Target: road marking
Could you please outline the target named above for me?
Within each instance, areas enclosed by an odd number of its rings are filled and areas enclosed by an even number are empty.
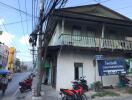
[[[18,88],[13,95],[14,96],[16,96],[19,92],[20,94],[19,88],[18,86]]]

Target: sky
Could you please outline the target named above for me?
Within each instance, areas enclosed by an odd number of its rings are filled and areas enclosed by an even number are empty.
[[[27,13],[32,14],[32,0],[4,0],[0,0],[0,27],[0,31],[3,31],[3,33],[0,37],[0,41],[4,43],[10,47],[12,47],[12,46],[16,48],[16,57],[20,59],[22,61],[32,61],[32,56],[30,50],[32,48],[30,44],[28,42],[29,36],[33,29],[32,26],[32,17],[30,16],[26,16],[26,14],[20,13],[20,12],[6,6],[5,6],[2,4],[1,3],[5,3],[6,4],[14,7],[18,9],[19,9],[19,5],[18,1],[20,2],[20,10],[22,10],[26,12],[26,8],[27,9]],[[132,19],[132,0],[68,0],[66,7],[76,6],[85,5],[95,4],[101,2],[102,2],[101,4],[114,10]],[[35,7],[37,7],[37,16],[39,13],[39,5]],[[38,0],[34,0],[35,2],[40,1]],[[37,22],[37,18],[36,17],[35,22]],[[13,23],[14,23],[15,21],[15,24],[10,24]],[[21,22],[22,19],[22,24]]]

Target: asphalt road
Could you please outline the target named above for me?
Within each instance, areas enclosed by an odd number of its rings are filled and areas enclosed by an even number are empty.
[[[108,98],[110,97],[106,98],[97,98],[92,100],[132,100],[132,96],[125,96],[123,97],[112,97]]]
[[[9,81],[8,87],[6,91],[4,96],[2,96],[1,90],[0,93],[0,100],[10,100],[11,97],[15,96],[15,94],[17,91],[19,87],[19,84],[18,84],[20,81],[25,79],[30,73],[31,72],[25,72],[21,73],[15,73],[13,77],[13,79],[10,83]]]

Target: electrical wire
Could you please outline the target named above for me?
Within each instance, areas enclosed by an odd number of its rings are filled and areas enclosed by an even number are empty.
[[[34,0],[34,14],[36,17],[36,0]],[[35,25],[35,16],[34,18],[34,27]]]
[[[8,25],[18,24],[21,23],[21,21],[16,21],[14,22],[7,23],[3,24],[7,26]],[[25,22],[29,21],[31,20],[22,20],[22,22]],[[4,26],[2,25],[0,25],[0,26]]]
[[[105,1],[98,0],[94,0],[95,2],[100,3],[104,3],[110,1],[112,0],[103,0]]]
[[[132,6],[132,5],[128,5],[130,6],[126,6],[114,9],[115,10],[120,10],[128,8],[131,8]]]
[[[0,4],[9,8],[15,10],[24,14],[26,14],[31,17],[34,16],[30,14],[23,11],[12,6],[6,4],[2,2],[0,2]],[[36,15],[35,18],[38,18]]]
[[[21,24],[22,28],[22,32],[25,37],[24,31],[24,27],[22,21],[22,15],[20,11]],[[18,0],[18,5],[20,10],[20,1]],[[28,48],[28,44],[25,38],[24,39],[27,46]]]
[[[34,5],[33,1],[35,0],[32,0],[32,31],[33,29],[34,24],[33,20],[34,22],[33,17],[34,19],[33,14],[33,3]]]
[[[38,0],[36,2],[36,9],[35,16],[38,16]],[[39,20],[35,19],[35,27],[37,25],[37,21]]]
[[[14,47],[18,47],[17,46],[14,40],[9,40],[9,41]],[[3,28],[4,26],[5,31],[9,33],[4,23],[2,23]],[[5,40],[6,40],[6,39],[5,38]]]
[[[103,1],[98,2],[100,3],[105,3],[110,1],[112,0],[105,0]]]
[[[98,3],[102,0],[93,0]]]
[[[6,27],[5,26],[5,25],[2,21],[2,25],[0,25],[2,28],[3,26],[3,29],[7,32],[8,32]],[[14,47],[16,45],[13,44],[14,43],[9,40],[12,44]]]
[[[44,22],[45,24],[46,26],[47,24],[46,19],[47,20],[49,16],[51,17],[52,12],[53,14],[53,10],[58,8],[59,9],[66,4],[67,0],[59,0],[51,1],[53,0],[47,1],[46,0],[44,1],[49,3],[48,4],[46,3],[48,5],[44,5],[45,10],[44,8],[45,13],[44,11],[44,16],[42,20],[40,20],[38,25],[37,25],[35,29],[32,33],[31,36],[33,36],[33,40],[32,41],[34,45],[35,44],[36,44],[37,38],[36,39],[37,35],[36,37],[38,30],[39,32],[39,26],[43,24]],[[47,34],[45,32],[43,33]],[[35,41],[35,43],[34,43],[34,39]],[[45,28],[44,32],[45,30],[46,30]],[[59,4],[60,4],[60,5],[59,6]],[[46,7],[48,8],[45,8]],[[36,38],[34,38],[34,37],[35,37]],[[46,22],[46,23],[45,23],[45,22]]]
[[[28,22],[27,13],[27,4],[26,0],[25,1],[25,5],[26,17],[26,22],[27,32],[25,33],[28,33],[28,24],[27,20]]]

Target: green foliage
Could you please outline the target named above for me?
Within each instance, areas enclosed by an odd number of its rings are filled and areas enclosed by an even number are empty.
[[[20,59],[16,58],[15,65],[19,67],[20,67],[21,61],[20,63]]]
[[[91,98],[99,97],[110,96],[120,96],[120,94],[113,92],[105,91],[101,91],[103,92],[97,92],[97,93],[92,95]]]
[[[0,35],[2,35],[3,31],[0,31]]]
[[[128,88],[127,91],[127,93],[132,94],[132,88]]]
[[[98,81],[94,83],[94,87],[96,92],[99,92],[103,90],[103,86],[102,82]]]

